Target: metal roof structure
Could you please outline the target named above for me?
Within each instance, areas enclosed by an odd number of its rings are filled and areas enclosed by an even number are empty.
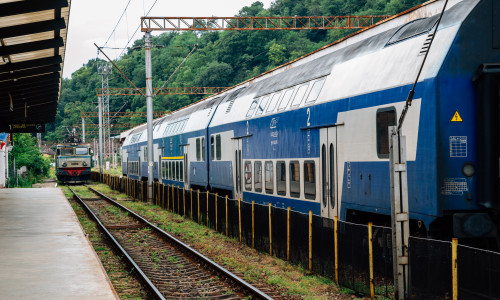
[[[0,130],[5,130],[5,124],[15,122],[33,122],[48,123],[54,121],[60,94],[61,84],[71,0],[0,0],[0,122],[3,123]]]

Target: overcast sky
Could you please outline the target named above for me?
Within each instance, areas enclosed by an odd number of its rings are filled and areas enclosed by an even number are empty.
[[[115,27],[129,0],[71,0],[71,7],[63,76],[67,78],[89,60],[97,56],[97,51],[94,43],[103,46]],[[201,17],[214,16],[223,17],[234,16],[242,7],[250,5],[257,0],[184,0],[178,1],[158,0],[148,16],[165,16],[176,17],[180,16]],[[152,6],[155,0],[130,0],[127,12],[122,18],[114,33],[108,41],[107,46],[123,48],[140,24],[140,19]],[[109,49],[104,51],[114,59],[120,54],[122,50],[113,50]],[[260,0],[268,9],[273,0]],[[143,34],[139,30],[130,43],[137,39],[141,38]],[[104,58],[101,53],[100,58]]]

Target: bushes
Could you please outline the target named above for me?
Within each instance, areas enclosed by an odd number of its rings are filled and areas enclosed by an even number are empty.
[[[10,180],[9,186],[14,186],[18,183],[20,187],[29,187],[31,184],[39,182],[44,178],[49,176],[50,164],[50,159],[43,156],[36,143],[36,139],[26,132],[21,134],[14,134],[13,139],[14,145],[11,153],[9,157],[9,163],[12,167],[14,164],[14,158],[16,168],[15,172],[23,166],[26,166],[28,170],[27,174],[18,178],[17,183],[14,175]]]

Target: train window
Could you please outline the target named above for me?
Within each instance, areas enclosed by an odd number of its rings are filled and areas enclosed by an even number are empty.
[[[286,109],[289,103],[295,89],[293,88],[288,90],[287,90],[284,95],[278,108],[278,111],[281,111]]]
[[[219,134],[220,135],[216,135],[216,160],[221,160],[221,135]]]
[[[185,127],[187,123],[187,119],[185,120],[183,120],[181,124],[180,132],[183,132]]]
[[[308,88],[309,83],[308,83],[299,87],[292,102],[291,107],[295,107],[299,105],[300,105],[305,94]]]
[[[215,156],[215,140],[213,135],[212,135],[210,140],[211,146],[211,160],[214,160]]]
[[[267,110],[267,112],[273,112],[275,109],[282,93],[280,91],[279,93],[275,93],[271,99],[269,106]]]
[[[57,156],[60,155],[60,149],[56,149],[56,154]]]
[[[290,194],[292,197],[299,198],[300,196],[300,165],[298,161],[291,161],[290,164]]]
[[[183,169],[183,161],[180,161],[179,164],[180,165],[179,172],[179,180],[182,181],[183,181],[184,170]]]
[[[254,164],[254,184],[255,192],[262,192],[262,164],[260,161],[256,161]]]
[[[201,160],[201,151],[200,138],[197,138],[196,141],[196,160],[199,161]]]
[[[201,147],[202,157],[202,161],[205,161],[205,139],[203,136],[201,139]]]
[[[131,139],[130,144],[133,144],[137,142],[140,138],[142,134],[143,133],[139,133],[134,135],[133,135]]]
[[[305,161],[304,164],[304,186],[305,198],[313,200],[316,199],[316,191],[315,170],[315,162],[313,161]]]
[[[278,161],[276,165],[276,174],[277,190],[277,194],[280,195],[285,196],[286,194],[286,165],[284,161]]]
[[[247,113],[246,117],[251,117],[254,113],[258,103],[258,99],[255,99],[251,104],[251,105]]]
[[[147,146],[144,146],[144,154],[143,152],[144,156],[142,157],[144,157],[144,161],[148,161],[148,153]]]
[[[274,187],[273,168],[273,162],[271,161],[266,161],[265,164],[265,189],[266,193],[271,194],[273,194]]]
[[[314,82],[308,97],[306,101],[306,103],[314,103],[317,99],[324,84],[325,80],[326,79],[321,79]]]
[[[78,155],[88,155],[88,148],[75,148],[75,154]]]
[[[252,189],[252,166],[250,161],[245,161],[244,170],[245,173],[244,174],[245,188],[247,191],[251,191]]]
[[[173,171],[172,162],[168,162],[169,167],[168,168],[168,178],[171,179],[172,179],[172,173]]]
[[[168,136],[170,132],[172,125],[173,124],[168,124],[165,129],[163,135],[164,136]]]
[[[264,111],[269,101],[270,96],[266,96],[262,97],[262,100],[261,100],[256,112],[256,116],[261,116]]]
[[[61,155],[73,155],[73,148],[61,148]]]
[[[377,145],[377,154],[379,158],[389,158],[389,131],[388,126],[395,126],[396,122],[396,110],[392,107],[390,108],[380,109],[377,111],[376,118]]]

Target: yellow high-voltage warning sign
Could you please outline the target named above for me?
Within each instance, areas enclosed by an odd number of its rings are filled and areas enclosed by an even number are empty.
[[[451,120],[449,121],[454,122],[463,122],[463,121],[458,111],[457,109]]]

